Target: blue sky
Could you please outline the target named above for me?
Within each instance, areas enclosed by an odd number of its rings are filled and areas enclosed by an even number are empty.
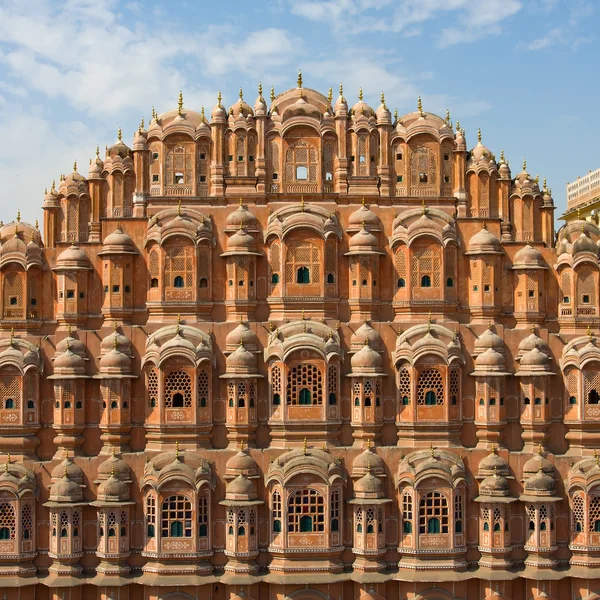
[[[597,144],[600,128],[597,111],[600,83],[598,78],[600,7],[594,0],[333,0],[273,0],[269,2],[229,2],[127,0],[0,0],[0,178],[2,182],[0,220],[11,221],[19,207],[26,221],[42,218],[43,191],[62,173],[70,173],[75,159],[84,175],[97,143],[102,149],[113,142],[120,126],[129,145],[142,116],[148,121],[153,104],[158,112],[175,108],[180,88],[187,107],[210,113],[220,89],[227,107],[235,101],[241,86],[248,101],[255,101],[258,81],[262,81],[266,97],[272,84],[278,93],[295,85],[298,69],[302,68],[304,85],[324,92],[343,81],[346,99],[353,103],[361,86],[367,101],[377,107],[382,89],[388,106],[402,114],[416,109],[417,96],[422,96],[424,109],[444,115],[447,107],[466,130],[469,147],[475,145],[477,128],[482,129],[484,143],[498,155],[503,147],[514,174],[519,171],[523,158],[527,158],[529,172],[548,178],[560,214],[565,207],[565,183],[600,166]]]

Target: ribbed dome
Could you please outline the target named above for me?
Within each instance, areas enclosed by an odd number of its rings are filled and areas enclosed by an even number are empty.
[[[582,252],[590,252],[597,256],[598,252],[598,247],[588,235],[584,230],[580,235],[573,243],[572,247],[573,255]]]
[[[114,232],[110,234],[104,239],[102,253],[126,253],[130,254],[136,252],[133,242],[129,235],[123,232],[122,228],[119,226],[115,228]]]
[[[383,459],[375,453],[373,447],[368,447],[354,459],[352,466],[352,476],[354,477],[361,476],[370,471],[372,473],[376,475],[383,475],[385,472]]]
[[[488,477],[481,482],[479,490],[481,495],[494,496],[506,496],[510,494],[510,485],[508,480],[504,477],[497,474]]]
[[[123,353],[116,348],[112,348],[114,349],[107,353],[99,360],[99,366],[102,371],[110,371],[128,373],[131,368],[131,362],[129,356]]]
[[[479,140],[477,145],[472,149],[470,153],[472,158],[476,161],[483,159],[488,160],[492,160],[493,154],[489,148],[482,144],[481,140]]]
[[[55,358],[54,365],[54,369],[56,372],[60,372],[85,373],[85,363],[83,358],[73,352],[69,348],[64,352]]]
[[[234,250],[243,251],[247,251],[254,252],[256,243],[252,235],[251,235],[244,230],[239,228],[227,241],[227,250],[230,251]]]
[[[18,253],[23,255],[26,253],[27,247],[24,241],[19,237],[15,235],[15,236],[5,242],[2,245],[0,249],[0,258],[4,258],[10,254]]]
[[[554,478],[543,471],[542,465],[541,464],[538,472],[527,479],[524,485],[524,491],[527,493],[547,495],[555,492],[556,486],[556,482]]]
[[[256,372],[257,364],[256,354],[249,352],[241,343],[239,347],[226,358],[226,369],[228,374],[248,374]]]
[[[350,239],[349,244],[349,248],[355,250],[363,249],[372,251],[377,249],[378,243],[377,237],[373,234],[368,231],[363,227],[360,231],[354,234]]]
[[[475,353],[477,354],[491,348],[499,352],[504,350],[504,342],[497,334],[488,327],[475,341],[474,345]]]
[[[114,476],[121,480],[126,481],[130,479],[130,468],[124,460],[113,454],[110,458],[101,463],[98,469],[98,475],[97,473],[98,480],[103,480],[109,478],[114,472]]]
[[[351,336],[351,347],[353,351],[359,351],[367,342],[371,348],[377,350],[381,349],[382,341],[380,334],[365,321]]]
[[[87,256],[84,251],[75,245],[72,245],[63,251],[58,257],[56,265],[57,268],[68,269],[82,269],[80,268],[88,269],[91,267]]]
[[[56,355],[66,352],[67,347],[73,352],[85,358],[86,352],[86,347],[84,343],[80,340],[76,338],[72,337],[70,331],[68,336],[57,343],[56,350]]]
[[[547,366],[550,362],[550,358],[546,354],[542,352],[536,347],[529,351],[524,354],[520,360],[520,364],[521,368],[528,367]]]
[[[384,493],[384,486],[382,481],[377,477],[368,471],[367,473],[355,482],[354,487],[355,494],[358,496],[362,496],[367,498],[382,497]]]
[[[375,113],[372,107],[370,107],[367,103],[363,101],[362,96],[362,90],[360,90],[359,95],[359,102],[355,103],[351,110],[351,114],[355,120],[363,116],[367,118],[373,117]]]
[[[256,493],[255,486],[251,480],[242,475],[238,475],[235,479],[231,480],[227,485],[226,490],[226,498],[232,500],[252,500],[256,499]]]
[[[550,355],[550,350],[548,344],[541,338],[532,330],[532,333],[520,342],[518,348],[520,354],[524,354],[530,351],[535,348],[539,349],[541,351],[545,354]]]
[[[484,368],[487,370],[503,370],[505,366],[505,361],[504,356],[492,348],[488,348],[477,357],[475,363],[477,368]]]
[[[547,474],[554,475],[556,470],[553,464],[541,454],[541,449],[539,449],[537,454],[526,462],[523,467],[523,478],[525,479],[537,473],[540,469],[541,464],[542,471]]]
[[[56,481],[63,478],[66,470],[68,478],[80,484],[83,482],[83,472],[81,468],[74,463],[71,459],[67,457],[52,469],[51,474],[51,480]]]
[[[243,204],[240,204],[238,208],[227,217],[226,222],[227,229],[237,229],[241,228],[248,229],[254,229],[257,225],[257,220],[253,213],[248,210]]]
[[[509,467],[505,460],[497,454],[495,448],[493,448],[491,453],[480,461],[479,465],[478,474],[481,477],[489,477],[496,473],[503,476],[507,476],[510,472]]]
[[[516,253],[514,259],[514,268],[548,268],[544,261],[543,257],[539,251],[534,248],[528,243],[527,245]]]
[[[370,229],[371,227],[379,229],[379,220],[376,214],[371,211],[364,203],[360,208],[351,214],[348,221],[348,226],[364,226]]]
[[[101,352],[106,353],[112,351],[116,347],[121,352],[129,356],[131,353],[131,343],[127,336],[126,336],[114,329],[112,333],[101,340]]]
[[[77,482],[70,479],[67,471],[65,471],[64,476],[51,485],[49,500],[56,502],[63,502],[67,503],[72,502],[79,502],[83,500],[83,495],[81,486]]]
[[[127,501],[129,498],[129,487],[126,483],[111,475],[109,478],[100,483],[97,493],[98,500],[118,502],[119,501]]]
[[[497,237],[490,232],[484,225],[483,228],[470,239],[468,245],[468,252],[473,253],[478,253],[501,252],[501,244]]]
[[[381,355],[369,346],[368,341],[361,349],[352,356],[351,363],[352,370],[356,372],[377,372],[381,370],[383,362]]]
[[[226,471],[228,475],[235,476],[243,475],[247,477],[255,476],[257,474],[258,468],[256,463],[252,457],[244,450],[240,450],[226,462]]]

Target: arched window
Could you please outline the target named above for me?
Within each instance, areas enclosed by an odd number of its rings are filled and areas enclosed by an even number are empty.
[[[403,529],[403,533],[407,534],[412,533],[413,529],[413,501],[412,496],[408,493],[404,493],[402,501],[402,511]]]
[[[424,288],[440,288],[442,280],[441,275],[441,252],[438,246],[431,245],[424,247],[416,247],[413,252],[411,265],[412,267],[411,279],[413,288],[421,287]]]
[[[419,405],[431,405],[444,403],[444,390],[442,374],[438,369],[430,368],[422,371],[419,375],[417,390],[417,401]]]
[[[186,371],[172,371],[166,374],[164,382],[164,400],[166,408],[187,407],[191,407],[192,403],[192,382],[191,377]]]
[[[424,534],[438,533],[447,534],[449,531],[449,518],[447,501],[445,496],[439,492],[430,492],[421,498],[419,509],[419,533]]]
[[[155,538],[156,511],[156,500],[154,494],[149,494],[146,499],[146,532],[148,538]]]
[[[170,537],[192,537],[192,508],[190,500],[186,496],[178,495],[173,495],[163,501],[161,511],[161,533],[163,538]]]
[[[431,287],[431,278],[429,275],[425,275],[421,277],[421,287]]]
[[[299,532],[311,533],[324,532],[325,522],[325,515],[324,498],[319,492],[313,489],[309,488],[298,490],[291,495],[288,501],[288,531],[291,533],[301,533]]]
[[[281,521],[282,517],[282,507],[281,496],[278,490],[274,490],[272,497],[272,505],[271,514],[273,526],[273,533],[280,533],[282,530],[282,525]]]
[[[168,248],[165,252],[165,271],[164,275],[166,288],[188,288],[193,287],[194,283],[194,251],[192,247],[181,247]]]
[[[177,288],[181,288],[185,287],[184,280],[182,276],[179,275],[175,277],[173,281],[173,287]]]
[[[294,366],[289,370],[287,380],[287,403],[293,405],[321,405],[323,402],[323,378],[320,369],[315,365],[305,363]]]
[[[335,490],[331,493],[330,504],[330,528],[331,532],[339,532],[340,507],[339,491]]]
[[[321,279],[322,265],[318,247],[312,243],[303,241],[291,244],[286,253],[285,277],[286,283],[307,284],[311,283],[314,284],[320,283]]]
[[[297,269],[297,277],[296,282],[300,284],[306,284],[310,283],[310,272],[308,268],[303,266]]]
[[[208,535],[209,504],[209,500],[208,493],[204,493],[199,495],[198,500],[198,537],[207,537]]]

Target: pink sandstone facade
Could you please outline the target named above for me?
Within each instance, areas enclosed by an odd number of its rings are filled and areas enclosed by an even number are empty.
[[[261,89],[253,107],[240,98],[228,111],[219,100],[209,118],[182,105],[141,125],[130,149],[122,138],[91,162],[87,179],[76,170],[45,193],[43,233],[19,219],[0,228],[0,465],[0,587],[6,600],[304,600],[345,599],[477,600],[600,599],[600,443],[599,228],[589,222],[571,222],[554,237],[552,197],[524,168],[516,175],[480,141],[469,151],[461,127],[423,110],[393,117],[383,101],[377,109],[304,88],[298,87],[265,101]]]

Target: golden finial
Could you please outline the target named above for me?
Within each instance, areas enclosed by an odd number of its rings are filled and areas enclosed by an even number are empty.
[[[112,451],[112,456],[115,457],[116,457],[116,448],[117,447],[113,446]]]
[[[306,457],[307,451],[307,440],[308,439],[304,438],[303,447],[303,453]]]
[[[181,199],[178,200],[177,215],[180,216],[181,216]]]
[[[182,114],[183,104],[183,97],[182,92],[180,89],[178,100],[178,115],[180,115]]]
[[[423,113],[422,102],[420,95],[418,98],[418,105],[417,107],[421,117],[422,115],[423,117]]]
[[[330,85],[329,89],[327,99],[329,105],[333,104],[332,103],[333,91],[332,93],[332,88]]]
[[[68,448],[66,449],[65,450],[65,460],[68,460],[69,458],[69,452]]]
[[[13,346],[14,340],[14,327],[12,327],[11,330],[10,338],[9,343],[12,347]]]
[[[263,98],[263,89],[262,84],[259,80],[258,89],[258,94],[260,99],[262,100]]]
[[[461,131],[460,123],[459,120],[457,120],[456,125],[456,129],[457,133],[460,133]]]
[[[21,214],[20,210],[18,210],[16,219],[18,223],[19,221],[20,223],[21,218]]]
[[[343,85],[344,84],[340,83],[339,88],[339,94],[343,101],[344,98],[343,95]]]
[[[597,451],[595,451],[594,456],[595,454],[595,458],[596,466],[600,466],[600,455],[599,457]]]
[[[115,469],[114,465],[112,465],[111,470],[111,477],[115,478]]]
[[[14,235],[17,236],[18,232],[18,222],[15,222],[14,231]]]
[[[206,119],[205,116],[205,109],[203,104],[201,108],[201,114],[202,120],[204,123]]]
[[[496,454],[496,448],[495,444],[492,444],[491,449],[490,449],[492,454]]]
[[[385,108],[387,108],[385,104],[385,94],[382,90],[381,94],[381,98],[380,96],[382,106]]]
[[[363,87],[359,88],[359,92],[358,97],[361,102],[363,101],[363,92],[362,88]]]
[[[425,215],[426,215],[426,211],[427,212],[425,200],[423,198],[422,203],[422,214]]]
[[[522,167],[523,171],[526,171],[527,167],[527,162],[525,158],[523,161]]]
[[[37,218],[36,217],[35,225],[35,229],[38,230],[39,230],[39,223]]]
[[[541,458],[539,461],[539,472],[543,472],[543,462]]]
[[[431,311],[429,311],[428,318],[428,323],[427,330],[429,334],[431,331],[432,318],[431,317]]]
[[[69,351],[70,351],[70,339],[68,336],[66,339],[66,350]]]
[[[179,457],[179,442],[180,441],[176,440],[176,447],[175,452],[177,460]]]
[[[546,177],[544,177],[543,184],[543,190],[546,191],[547,191],[547,181]]]
[[[482,129],[478,128],[478,132],[477,137],[479,143],[481,143],[482,139],[482,135],[481,130]]]
[[[398,111],[396,108],[394,111],[394,121],[397,122],[398,122]]]
[[[9,460],[7,456],[7,460],[5,464],[5,472],[8,473],[9,471]]]
[[[274,86],[272,86],[270,90],[270,99],[271,103],[273,103],[275,99],[275,93]]]
[[[305,203],[304,198],[305,197],[301,196],[301,211],[304,212],[305,210]]]
[[[140,123],[141,129],[144,129],[145,125],[145,121],[143,117],[141,119],[141,125]]]
[[[217,100],[217,106],[220,107],[221,107],[222,96],[221,91],[218,91]]]
[[[307,323],[305,320],[303,323],[303,333],[307,333]]]
[[[177,324],[181,324],[181,318],[180,313],[178,313],[177,318]]]
[[[44,195],[47,195],[48,191],[48,188],[44,188]]]
[[[446,117],[445,121],[447,125],[450,125],[450,113],[449,109],[446,109]]]
[[[435,454],[434,449],[432,442],[430,442],[430,452],[431,458],[435,458]]]
[[[302,320],[305,320],[306,319],[305,314],[305,310],[306,309],[302,308]]]
[[[72,327],[70,323],[67,325],[67,329],[68,337],[71,337],[72,333]],[[115,324],[116,326],[116,323]]]
[[[541,444],[542,443],[538,444],[538,450],[537,452],[540,457],[542,454],[542,448]]]
[[[298,88],[302,88],[303,81],[301,69],[300,71],[299,69],[297,79],[297,84]]]
[[[590,326],[588,324],[587,331],[587,335],[591,341],[593,338],[593,336],[592,331]]]
[[[488,320],[488,330],[491,331],[492,331],[492,321],[490,320]]]
[[[536,174],[535,180],[536,184],[539,184],[540,177],[539,174]]]
[[[116,336],[114,336],[113,341],[113,349],[116,350],[118,349],[118,337]]]
[[[53,180],[52,183],[51,190],[55,190],[55,180]]]
[[[73,164],[73,172],[77,172],[77,161],[75,160]]]
[[[64,473],[63,477],[66,479],[68,479],[68,475],[67,466],[65,465],[64,469]]]
[[[366,446],[369,451],[371,447],[371,442],[372,444],[370,437],[367,441],[367,446]]]
[[[505,150],[501,149],[500,158],[500,162],[503,163],[505,162],[505,158],[504,151]]]
[[[120,127],[119,126],[118,133],[118,140],[119,142],[122,141],[122,131]]]

